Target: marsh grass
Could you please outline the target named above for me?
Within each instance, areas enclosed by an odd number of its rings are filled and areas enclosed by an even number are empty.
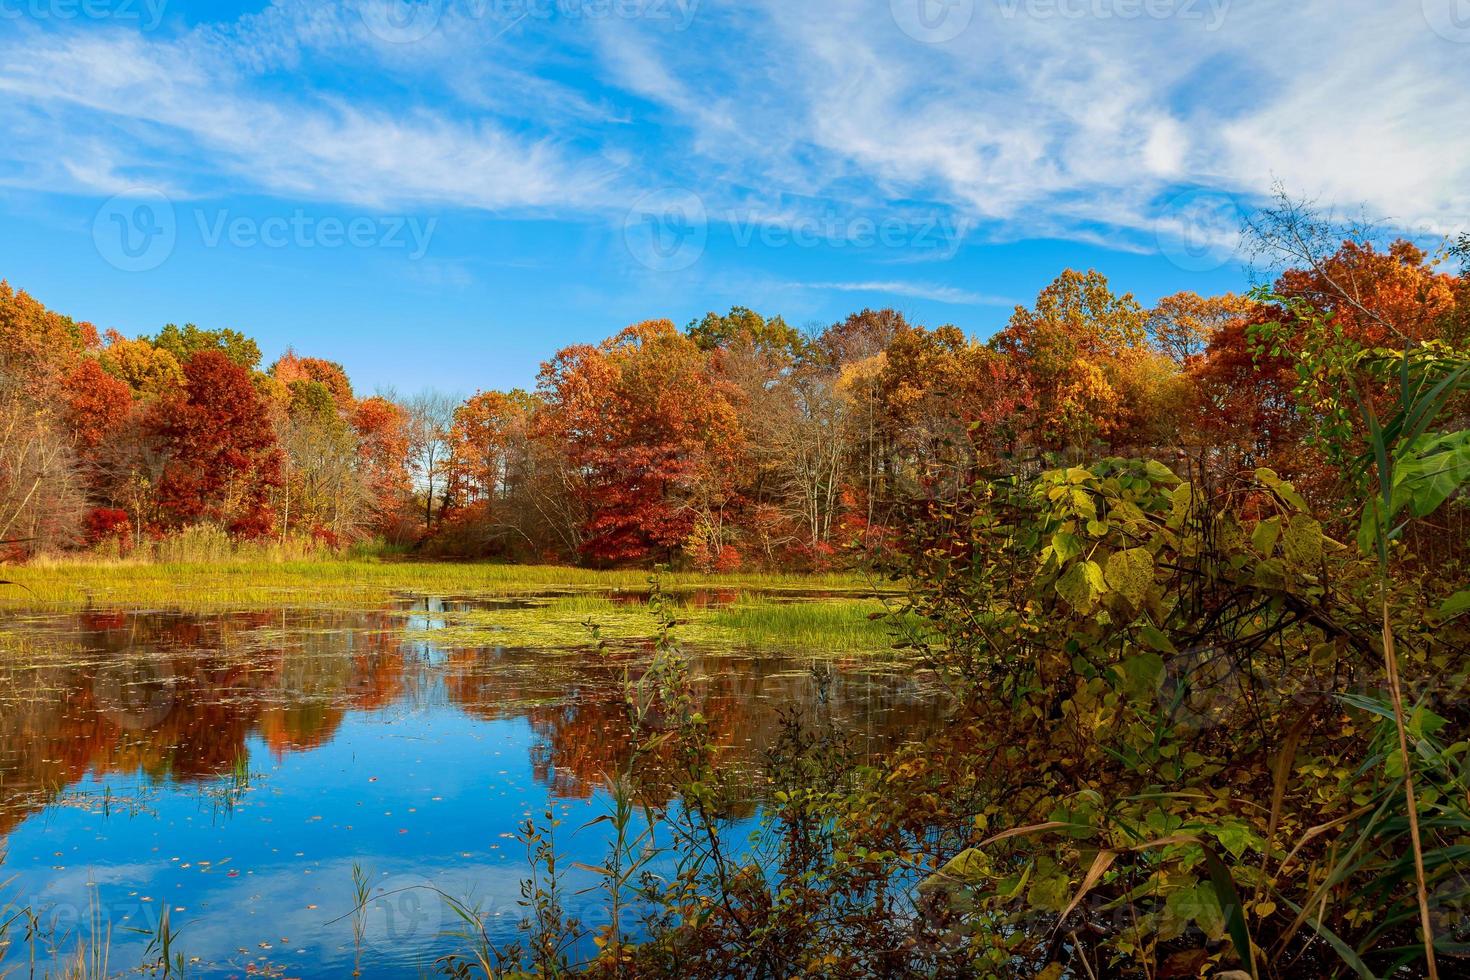
[[[886,615],[888,611],[883,602],[876,600],[817,600],[774,603],[763,597],[749,596],[726,608],[716,610],[710,618],[710,627],[729,633],[741,643],[758,647],[792,650],[855,651],[890,649],[894,644],[893,629]]]
[[[747,647],[771,651],[819,653],[878,652],[892,647],[893,639],[881,600],[846,597],[793,599],[766,591],[740,591],[724,602],[679,602],[676,594],[668,607],[683,641],[696,646]],[[641,594],[602,595],[588,594],[528,600],[513,607],[443,613],[446,626],[423,629],[439,643],[459,647],[504,646],[570,651],[593,648],[597,643],[646,645],[649,641],[649,607]]]
[[[61,936],[49,933],[42,925],[41,914],[45,911],[6,903],[4,894],[15,879],[0,880],[0,978],[25,977],[43,980],[109,980],[116,976],[110,966],[113,935],[94,885],[90,887],[84,928]],[[182,978],[181,971],[163,974]]]
[[[204,611],[280,607],[357,607],[401,596],[476,598],[508,597],[556,591],[580,591],[588,593],[639,592],[647,587],[648,573],[642,570],[600,571],[563,567],[345,559],[341,560],[153,563],[42,560],[6,569],[5,576],[30,590],[0,590],[0,609],[72,610],[100,606],[119,608],[163,608]],[[663,587],[675,596],[703,589],[774,593],[813,591],[864,592],[869,585],[857,575],[785,575],[760,573],[727,575],[670,574]]]

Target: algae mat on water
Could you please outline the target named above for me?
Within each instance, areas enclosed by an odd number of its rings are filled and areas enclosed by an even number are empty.
[[[643,570],[597,571],[562,567],[392,561],[325,561],[286,563],[247,562],[208,564],[55,563],[7,568],[6,577],[21,587],[0,590],[0,606],[11,610],[164,609],[200,612],[273,608],[369,608],[400,604],[413,630],[430,628],[412,616],[427,612],[432,597],[436,642],[470,646],[531,646],[558,649],[586,647],[591,641],[586,625],[595,623],[607,640],[625,641],[651,638],[657,626],[646,608],[651,574]],[[679,638],[685,642],[835,652],[884,650],[893,645],[888,624],[874,617],[885,610],[883,597],[873,581],[857,575],[692,574],[667,572],[658,579],[677,611]]]
[[[885,604],[877,598],[838,597],[804,594],[795,597],[765,592],[744,592],[724,601],[681,603],[675,592],[670,605],[677,641],[702,646],[737,646],[768,650],[837,653],[882,651],[893,647],[894,635]],[[648,641],[657,631],[657,621],[642,596],[624,594],[615,596],[589,595],[531,597],[515,602],[450,604],[449,608],[410,612],[410,631],[431,634],[435,643],[455,647],[501,646],[567,650],[588,648],[600,640],[615,644]]]

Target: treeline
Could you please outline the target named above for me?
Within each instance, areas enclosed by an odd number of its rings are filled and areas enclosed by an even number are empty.
[[[1066,271],[982,343],[952,325],[926,329],[893,310],[866,310],[821,330],[798,331],[783,320],[738,307],[679,328],[665,319],[639,323],[600,344],[567,347],[543,365],[534,391],[482,392],[460,404],[442,395],[359,397],[340,364],[290,352],[264,370],[256,342],[232,330],[173,326],[132,340],[52,312],[23,292],[0,286],[0,539],[20,553],[96,546],[124,550],[182,529],[209,523],[239,538],[310,538],[332,548],[373,537],[443,555],[611,565],[670,561],[702,569],[825,567],[849,560],[852,546],[881,551],[897,539],[898,515],[916,499],[944,498],[989,469],[1122,455],[1189,456],[1225,473],[1267,465],[1319,500],[1330,499],[1337,472],[1310,439],[1314,424],[1293,399],[1297,359],[1255,341],[1260,324],[1292,320],[1295,300],[1332,313],[1335,325],[1369,346],[1440,339],[1461,347],[1470,328],[1470,290],[1409,242],[1382,249],[1350,240],[1333,254],[1278,275],[1269,300],[1179,292],[1147,308],[1094,272]]]

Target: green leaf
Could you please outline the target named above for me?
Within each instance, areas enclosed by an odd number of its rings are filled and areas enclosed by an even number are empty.
[[[1073,486],[1071,496],[1072,506],[1077,512],[1090,520],[1097,520],[1097,514],[1096,505],[1091,494],[1085,489]]]
[[[1164,464],[1154,460],[1150,460],[1145,463],[1145,471],[1149,478],[1158,483],[1162,483],[1172,486],[1180,482],[1180,478]]]
[[[1151,700],[1156,696],[1164,670],[1164,659],[1157,653],[1148,652],[1138,654],[1121,662],[1124,681],[1124,692],[1137,700]]]
[[[1257,976],[1252,945],[1245,914],[1244,905],[1237,891],[1229,869],[1211,848],[1204,846],[1203,850],[1207,869],[1225,928],[1229,933],[1238,956],[1252,977]]]
[[[1092,610],[1100,597],[1107,589],[1102,568],[1095,562],[1089,560],[1074,564],[1057,582],[1055,588],[1057,592],[1067,603],[1080,612],[1086,613]]]
[[[1288,561],[1296,565],[1311,567],[1321,563],[1323,552],[1323,532],[1320,522],[1300,514],[1290,520],[1285,529],[1283,537],[1283,550]]]
[[[1308,509],[1305,501],[1290,483],[1281,479],[1274,470],[1267,468],[1260,468],[1255,473],[1257,482],[1273,491],[1279,498],[1298,511],[1304,511]]]
[[[1190,515],[1193,503],[1193,486],[1188,483],[1184,483],[1172,490],[1171,497],[1172,512],[1168,523],[1171,528],[1181,528]]]
[[[1216,940],[1223,936],[1225,931],[1225,918],[1213,887],[1209,882],[1199,882],[1192,886],[1179,889],[1168,894],[1164,904],[1172,926],[1163,935],[1180,935],[1189,922],[1197,924],[1210,940]]]
[[[1154,560],[1152,554],[1145,548],[1136,548],[1115,552],[1108,557],[1105,577],[1107,586],[1122,596],[1135,606],[1142,604],[1154,583]]]
[[[1364,555],[1381,555],[1384,529],[1381,514],[1381,502],[1375,497],[1368,500],[1365,504],[1357,538],[1359,547]]]
[[[1447,434],[1422,437],[1401,450],[1394,469],[1394,510],[1408,506],[1416,517],[1424,517],[1434,512],[1470,478],[1470,429]]]
[[[1470,588],[1454,594],[1441,605],[1438,611],[1440,618],[1447,620],[1460,616],[1470,611]]]
[[[1064,531],[1058,531],[1050,540],[1057,559],[1059,563],[1064,563],[1082,554],[1084,549],[1083,542],[1074,534]]]
[[[1071,889],[1071,884],[1066,873],[1059,871],[1054,873],[1034,878],[1027,895],[1031,907],[1046,911],[1059,912],[1066,907]]]
[[[1281,523],[1279,517],[1273,517],[1257,524],[1251,535],[1252,544],[1260,555],[1264,557],[1271,557],[1281,533]]]
[[[962,851],[941,867],[934,877],[949,882],[979,879],[988,874],[991,866],[989,858],[979,848],[970,848]]]
[[[1231,823],[1214,828],[1213,835],[1238,862],[1242,856],[1255,839],[1249,828],[1243,824]]]
[[[1158,652],[1172,654],[1177,652],[1173,643],[1164,632],[1151,624],[1146,624],[1139,630],[1139,638],[1148,647]]]

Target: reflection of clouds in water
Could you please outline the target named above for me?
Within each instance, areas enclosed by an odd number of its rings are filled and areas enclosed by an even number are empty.
[[[487,931],[499,942],[514,940],[520,911],[514,902],[524,870],[519,864],[453,863],[437,872],[384,855],[363,854],[353,859],[343,858],[313,866],[309,885],[303,885],[302,868],[286,864],[257,869],[242,885],[222,887],[198,895],[201,907],[225,908],[239,903],[233,889],[244,888],[249,892],[248,902],[235,917],[205,916],[191,922],[184,941],[189,954],[214,963],[233,963],[244,969],[238,949],[247,947],[246,961],[257,957],[261,941],[272,945],[271,960],[291,966],[311,966],[323,975],[350,975],[355,956],[352,914],[357,903],[353,876],[354,864],[369,874],[373,895],[367,915],[363,964],[366,975],[399,975],[395,971],[426,964],[457,947],[452,932],[458,927],[438,896],[425,888],[414,898],[424,913],[418,928],[389,927],[381,911],[385,882],[391,891],[413,884],[432,886],[456,898],[492,893],[503,897],[496,904],[484,903],[485,912],[503,914],[487,918]]]

